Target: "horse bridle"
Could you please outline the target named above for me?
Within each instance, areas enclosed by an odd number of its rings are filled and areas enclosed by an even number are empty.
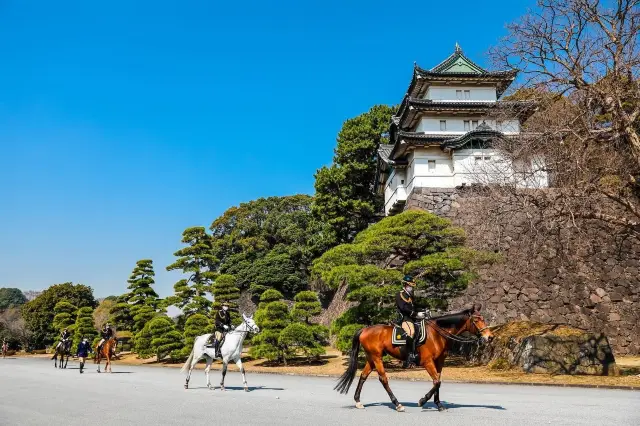
[[[479,337],[465,338],[454,334],[444,329],[437,325],[435,321],[429,320],[428,322],[436,332],[446,339],[447,339],[461,343],[477,343],[480,339]],[[481,317],[479,315],[471,314],[470,319],[472,323],[476,328],[478,334],[490,327],[487,326],[479,328],[476,322],[476,319]]]
[[[250,325],[247,321],[243,319],[243,324],[246,324],[249,329],[250,330],[245,330],[239,331],[233,330],[227,333],[227,334],[240,333],[246,333],[244,334],[253,333],[257,333],[257,332],[254,327]]]

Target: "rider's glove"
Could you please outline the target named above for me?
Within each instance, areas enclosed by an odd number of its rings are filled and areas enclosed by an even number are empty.
[[[417,319],[424,319],[426,316],[425,312],[418,312],[416,316]]]
[[[226,325],[225,325],[222,327],[226,330],[227,330],[230,328]]]

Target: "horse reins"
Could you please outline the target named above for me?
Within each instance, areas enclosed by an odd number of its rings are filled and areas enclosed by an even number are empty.
[[[465,338],[454,334],[438,326],[435,320],[427,320],[428,325],[429,325],[440,335],[444,338],[461,343],[477,343],[480,339],[479,337]],[[480,333],[489,327],[478,328],[473,315],[470,318],[474,326],[475,326],[479,333]]]

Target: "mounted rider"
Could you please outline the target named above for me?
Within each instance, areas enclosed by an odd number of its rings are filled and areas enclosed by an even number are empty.
[[[68,328],[64,328],[61,332],[60,339],[60,341],[56,347],[56,350],[60,348],[61,345],[64,345],[65,350],[68,350],[68,345],[71,334],[68,330]]]
[[[114,331],[110,324],[110,323],[107,322],[103,328],[102,327],[101,334],[102,338],[99,343],[98,346],[98,352],[100,352],[104,343],[111,339],[114,335]]]
[[[419,312],[414,308],[413,295],[416,284],[412,276],[406,275],[402,280],[403,288],[396,296],[396,306],[402,317],[402,328],[407,334],[406,346],[407,352],[407,357],[404,363],[404,368],[410,368],[415,367],[416,355],[416,349],[415,328],[414,321],[424,319],[426,315],[424,312]]]
[[[93,352],[87,338],[83,337],[77,348],[77,356],[80,362],[80,373],[83,373],[84,363],[85,365],[85,360],[89,354]]]
[[[223,302],[220,310],[216,313],[215,318],[215,330],[212,336],[212,345],[215,349],[215,357],[217,358],[221,356],[220,352],[221,346],[221,342],[223,341],[226,334],[231,328],[231,317],[229,311],[229,305],[227,302]]]

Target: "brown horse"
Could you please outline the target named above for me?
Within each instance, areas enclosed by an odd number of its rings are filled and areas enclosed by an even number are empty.
[[[106,361],[104,372],[112,372],[111,367],[111,359],[113,352],[113,348],[115,348],[117,344],[117,339],[114,337],[112,337],[105,342],[104,342],[101,348],[97,345],[95,349],[95,361],[98,365],[97,373],[100,373],[100,363],[103,357]]]
[[[488,341],[494,337],[482,317],[479,313],[482,306],[478,305],[464,311],[427,320],[427,341],[417,349],[419,356],[419,365],[426,369],[433,381],[433,388],[418,402],[421,407],[434,395],[434,402],[440,412],[446,408],[440,402],[439,393],[441,382],[441,374],[449,341],[463,341],[468,340],[458,335],[466,331],[474,335],[480,335],[483,340]],[[348,368],[340,378],[334,389],[343,394],[347,393],[356,375],[358,364],[358,353],[361,345],[364,350],[366,357],[366,363],[362,372],[354,397],[357,408],[363,409],[364,405],[360,401],[360,395],[364,383],[371,372],[376,369],[380,381],[388,394],[397,411],[404,411],[404,407],[397,400],[390,388],[383,364],[382,357],[387,354],[397,359],[406,359],[406,351],[401,347],[392,345],[393,326],[387,325],[374,325],[360,330],[354,335]]]

